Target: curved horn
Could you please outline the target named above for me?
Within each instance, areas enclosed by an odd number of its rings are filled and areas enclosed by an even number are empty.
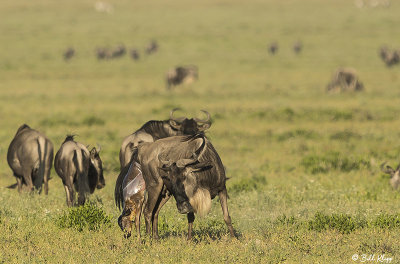
[[[97,152],[99,153],[101,150],[102,149],[100,144],[98,143],[96,143],[96,144],[98,148]]]
[[[207,118],[203,120],[198,118],[194,118],[194,119],[196,122],[205,123],[210,123],[211,117],[211,115],[205,110],[200,110],[207,115]]]
[[[173,117],[173,113],[178,110],[182,110],[179,108],[173,108],[175,109],[171,110],[170,115],[170,120],[173,120],[180,123],[181,122],[185,119],[185,117],[181,117],[175,118]]]
[[[187,166],[188,165],[192,164],[196,162],[197,162],[198,158],[198,157],[194,152],[192,158],[188,159],[181,159],[176,162],[176,166],[181,169]]]
[[[387,174],[391,174],[394,173],[393,167],[392,169],[391,167],[387,165],[386,168],[384,167],[387,162],[383,162],[385,163],[382,163],[380,167],[381,171]]]

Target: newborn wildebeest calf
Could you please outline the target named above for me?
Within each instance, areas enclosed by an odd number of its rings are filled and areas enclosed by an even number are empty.
[[[102,162],[99,155],[100,149],[98,152],[95,147],[89,152],[86,146],[78,142],[74,142],[74,136],[68,135],[55,156],[55,170],[62,180],[65,189],[67,205],[70,206],[74,205],[75,195],[76,190],[78,193],[78,205],[84,205],[88,193],[93,193],[96,187],[101,190],[105,185],[105,181],[103,175]]]
[[[224,218],[232,237],[234,237],[234,232],[228,210],[227,202],[226,179],[224,167],[217,153],[211,143],[204,135],[195,135],[193,136],[177,136],[161,139],[151,143],[141,143],[135,150],[132,161],[140,164],[148,195],[147,201],[144,204],[144,213],[146,224],[146,231],[149,235],[151,231],[154,238],[158,239],[158,214],[161,208],[168,200],[171,193],[175,198],[179,213],[187,214],[188,220],[188,239],[191,239],[192,227],[195,213],[201,216],[207,215],[211,207],[211,200],[217,195],[219,196]],[[123,196],[120,192],[121,188],[115,188],[116,192],[115,196],[117,205],[123,203]],[[120,228],[124,229],[123,222]],[[126,176],[121,173],[119,177]]]
[[[48,181],[50,178],[50,171],[52,166],[53,154],[53,145],[49,139],[39,132],[31,128],[24,123],[17,131],[8,149],[7,158],[8,163],[14,174],[17,180],[18,192],[21,192],[23,185],[26,185],[28,190],[33,191],[35,187],[40,192],[44,182],[44,191],[47,196],[48,192]],[[15,184],[9,187],[14,188]]]

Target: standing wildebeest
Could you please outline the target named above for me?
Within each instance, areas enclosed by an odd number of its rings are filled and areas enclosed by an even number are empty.
[[[52,166],[53,154],[53,145],[47,137],[41,133],[31,128],[24,123],[17,131],[8,149],[7,158],[8,163],[12,170],[17,180],[18,191],[22,192],[22,184],[26,185],[29,191],[33,191],[34,187],[40,192],[44,182],[44,191],[47,196],[48,192],[48,181],[50,178],[50,171]]]
[[[130,54],[131,58],[134,60],[139,60],[140,56],[138,50],[136,49],[131,49]]]
[[[179,135],[191,135],[199,133],[204,133],[211,125],[211,119],[210,115],[206,110],[201,110],[208,116],[204,120],[196,118],[191,118],[181,117],[177,118],[173,117],[173,113],[179,108],[175,108],[170,113],[170,120],[156,121],[152,120],[147,122],[139,129],[124,139],[122,143],[119,155],[121,169],[127,165],[131,159],[133,148],[142,142],[152,142],[158,139]]]
[[[152,40],[146,47],[145,49],[147,54],[149,54],[149,55],[153,53],[157,52],[158,48],[158,43],[154,40]]]
[[[207,214],[211,207],[211,201],[217,194],[219,197],[225,222],[229,230],[232,237],[234,237],[234,232],[228,210],[227,201],[226,179],[224,167],[220,158],[210,141],[202,134],[190,136],[178,136],[165,138],[149,143],[143,143],[138,146],[132,160],[140,164],[148,195],[147,201],[145,202],[144,213],[146,224],[146,231],[149,235],[151,231],[154,238],[158,239],[158,214],[161,208],[169,199],[170,195],[163,195],[165,186],[175,198],[179,212],[187,215],[189,225],[188,228],[188,239],[191,239],[192,226],[194,219],[194,213],[203,216]],[[116,193],[115,195],[117,204],[122,203],[122,196],[120,193],[121,188],[116,188]],[[119,177],[125,177],[121,173]]]
[[[380,165],[382,166],[380,167],[382,171],[383,172],[391,175],[390,183],[393,188],[396,189],[400,186],[400,163],[395,170],[391,167],[387,165],[385,169],[384,167],[386,163],[386,162]]]
[[[105,47],[101,48],[97,48],[96,51],[96,56],[98,60],[109,59],[112,57],[111,51],[107,48],[103,48]]]
[[[384,46],[382,47],[381,47],[379,52],[380,54],[381,59],[383,60],[388,67],[390,67],[400,62],[400,51],[394,50],[392,50],[385,46]]]
[[[274,42],[270,44],[268,48],[269,52],[273,55],[277,52],[279,47],[277,42]]]
[[[75,50],[72,47],[68,48],[63,54],[65,62],[66,61],[67,61],[72,58],[75,54]]]
[[[190,83],[198,79],[198,67],[194,65],[189,65],[187,66],[179,66],[169,70],[168,71],[166,75],[166,85],[167,89],[171,89],[174,86],[176,86],[182,83]]]
[[[93,193],[96,187],[101,190],[105,185],[105,181],[103,175],[102,162],[99,155],[100,149],[98,152],[95,147],[89,152],[86,146],[78,142],[74,142],[74,136],[68,135],[55,156],[55,170],[62,180],[66,193],[67,205],[70,206],[74,205],[75,195],[76,190],[78,193],[78,205],[84,205],[88,193]]]
[[[293,51],[297,54],[299,54],[301,51],[303,46],[301,42],[299,41],[298,41],[294,43],[293,47]]]
[[[339,92],[356,91],[360,91],[364,90],[364,87],[362,83],[359,79],[357,74],[355,70],[350,68],[339,68],[335,73],[333,76],[332,80],[327,86],[327,91],[332,92]]]
[[[113,49],[111,53],[111,57],[114,58],[118,58],[124,56],[126,52],[126,49],[124,45],[119,45]]]

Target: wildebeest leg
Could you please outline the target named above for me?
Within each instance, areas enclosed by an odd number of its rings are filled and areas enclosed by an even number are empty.
[[[48,195],[48,182],[50,178],[50,168],[46,167],[44,173],[44,191],[45,195]]]
[[[193,223],[195,219],[195,216],[193,212],[191,212],[187,214],[188,224],[188,233],[187,240],[191,240],[192,236],[192,231]]]
[[[144,215],[146,226],[146,232],[147,234],[151,234],[153,216],[153,212],[156,205],[162,189],[163,185],[162,181],[160,185],[149,187],[147,188],[148,196],[147,202],[144,211]]]
[[[219,195],[220,203],[222,208],[224,220],[226,224],[227,225],[231,236],[234,237],[236,237],[235,236],[230,216],[228,211],[227,198],[227,192],[225,188],[224,190],[220,191],[218,195]]]
[[[22,192],[22,178],[20,177],[21,176],[15,175],[17,182],[17,186],[19,194],[20,193]]]
[[[73,191],[71,192],[69,187],[66,185],[64,185],[65,190],[66,194],[66,198],[67,206],[71,207],[73,204]]]
[[[158,216],[161,209],[164,204],[169,200],[170,196],[167,194],[166,196],[162,197],[159,203],[158,202],[158,207],[157,204],[154,210],[156,210],[153,216],[153,238],[158,239],[159,239],[158,232]]]
[[[78,205],[81,206],[79,205],[84,205],[86,200],[86,197],[84,193],[80,192],[78,192]]]
[[[27,186],[29,191],[32,192],[34,189],[32,181],[32,170],[29,168],[24,168],[23,170],[23,174],[24,180]]]

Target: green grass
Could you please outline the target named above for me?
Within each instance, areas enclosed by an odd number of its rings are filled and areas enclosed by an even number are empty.
[[[400,49],[400,36],[398,32],[400,5],[393,0],[390,8],[356,8],[353,0],[300,0],[277,1],[272,0],[138,1],[125,0],[113,1],[114,12],[110,14],[95,12],[94,1],[70,1],[61,3],[48,0],[28,1],[17,0],[0,2],[0,145],[0,263],[211,263],[352,263],[352,254],[385,254],[400,262],[399,230],[400,193],[390,188],[388,176],[380,172],[379,165],[386,160],[394,168],[399,161],[400,89],[399,65],[388,69],[378,56],[378,48],[384,44]],[[118,153],[122,139],[147,121],[167,119],[171,108],[182,107],[188,116],[201,115],[200,108],[212,113],[213,124],[207,133],[227,169],[230,213],[239,238],[232,241],[228,236],[217,197],[209,215],[195,220],[192,243],[185,240],[187,229],[186,216],[178,214],[174,201],[167,203],[160,214],[160,242],[144,238],[140,244],[133,237],[126,241],[117,224],[119,213],[113,202],[114,185],[119,169]],[[101,144],[106,186],[91,197],[106,218],[111,217],[111,225],[96,225],[96,231],[86,228],[61,228],[56,221],[67,214],[64,187],[53,169],[48,196],[21,194],[4,187],[16,182],[6,162],[7,148],[17,129],[23,122],[43,132],[52,140],[57,151],[67,134],[77,134],[76,139],[87,145]],[[365,87],[365,93],[327,94],[325,88],[337,67],[355,67]],[[164,76],[168,68],[180,64],[196,64],[199,68],[199,81],[166,92]],[[95,47],[120,45],[139,49],[142,55],[139,61],[133,61],[127,56],[111,61],[98,61],[95,56]],[[160,51],[150,56],[143,55],[145,45],[153,39],[159,41]],[[66,64],[61,53],[71,45],[76,49],[76,55]],[[274,41],[279,43],[278,53],[272,57],[267,50],[268,44]],[[304,49],[298,56],[290,49],[298,39],[302,41]]]

